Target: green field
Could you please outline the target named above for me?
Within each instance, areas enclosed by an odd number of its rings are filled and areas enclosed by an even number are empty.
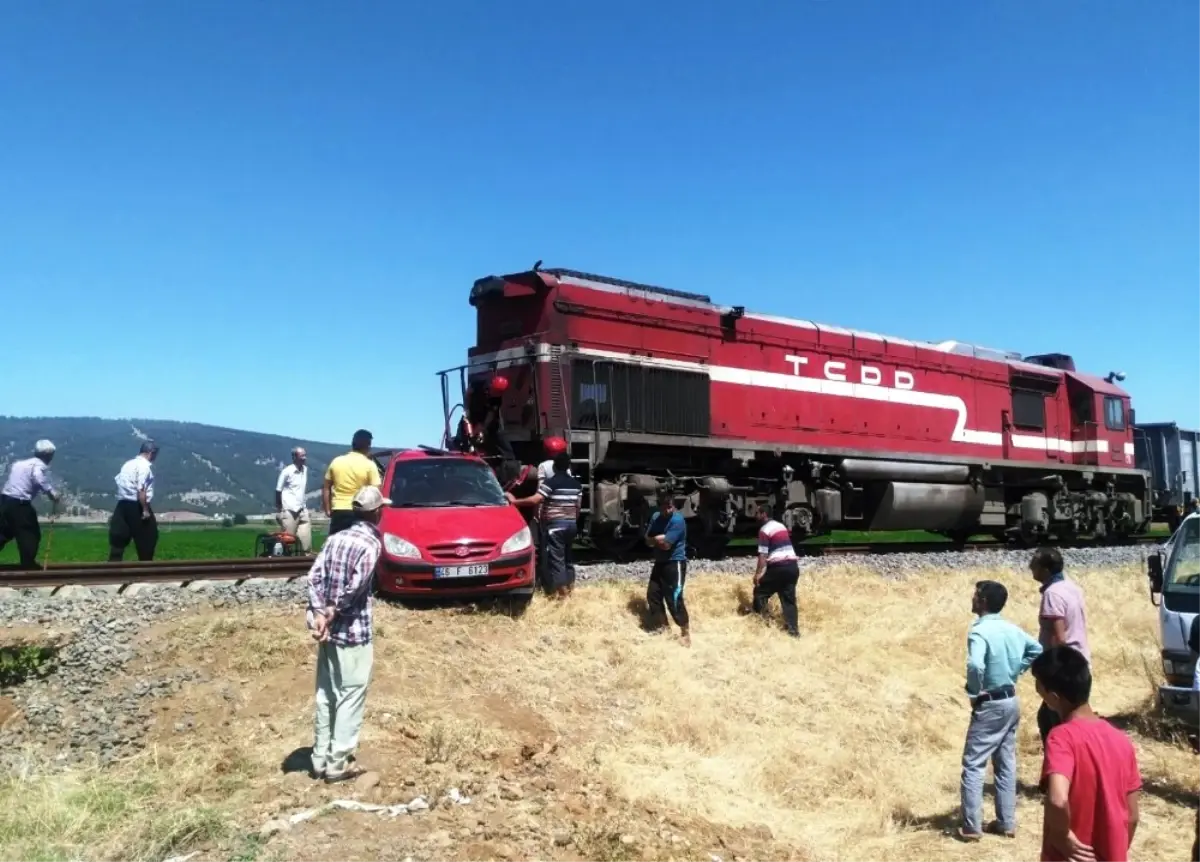
[[[256,535],[276,529],[273,525],[223,527],[160,524],[158,545],[155,554],[156,560],[199,559],[233,559],[253,556]],[[50,563],[102,562],[108,557],[107,525],[57,525],[52,529],[43,518],[39,562],[43,562],[48,551]],[[0,564],[15,564],[18,560],[16,545],[10,542],[0,553]],[[324,539],[324,532],[313,531],[314,546],[318,548]],[[127,561],[137,560],[131,544],[124,555]]]

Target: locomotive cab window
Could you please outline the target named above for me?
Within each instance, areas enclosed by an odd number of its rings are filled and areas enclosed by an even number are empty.
[[[1018,389],[1013,389],[1012,393],[1013,415],[1013,424],[1018,427],[1041,431],[1045,430],[1045,395],[1041,393]]]
[[[1080,426],[1094,422],[1094,396],[1091,390],[1080,389],[1070,392],[1070,405],[1073,424]]]
[[[1121,398],[1109,396],[1104,399],[1105,424],[1107,429],[1113,431],[1124,431],[1126,427],[1123,402]]]

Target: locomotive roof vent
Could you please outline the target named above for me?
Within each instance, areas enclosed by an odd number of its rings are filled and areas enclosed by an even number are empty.
[[[1076,368],[1073,358],[1069,355],[1058,353],[1051,353],[1047,354],[1032,355],[1024,358],[1024,362],[1065,371],[1074,372]]]
[[[707,295],[682,291],[629,281],[601,275],[562,268],[549,268],[540,271],[560,277],[566,276],[584,281],[590,281],[643,292],[651,294],[657,294],[679,298],[712,305],[711,297]]]
[[[1016,352],[983,347],[959,341],[949,340],[933,345],[936,349],[946,352],[982,359],[988,359],[1000,361],[1021,360],[1020,354]]]

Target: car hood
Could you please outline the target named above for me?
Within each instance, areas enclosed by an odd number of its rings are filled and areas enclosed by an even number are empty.
[[[502,543],[527,524],[514,506],[476,507],[416,508],[389,508],[384,512],[379,525],[382,532],[394,534],[422,547],[432,544],[473,540]]]

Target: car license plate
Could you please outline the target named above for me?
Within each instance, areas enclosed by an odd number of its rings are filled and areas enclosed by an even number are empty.
[[[435,567],[434,572],[435,579],[448,578],[463,578],[487,576],[489,572],[489,565],[485,564],[454,566]]]

